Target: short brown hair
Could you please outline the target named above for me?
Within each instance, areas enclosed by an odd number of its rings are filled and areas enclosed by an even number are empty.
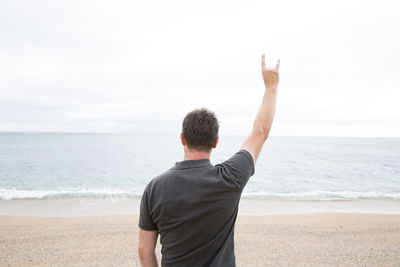
[[[182,132],[185,140],[189,149],[192,149],[200,151],[210,151],[213,145],[218,137],[219,125],[216,115],[211,111],[205,108],[200,108],[202,109],[197,109],[190,112],[186,115],[183,121],[182,128]]]

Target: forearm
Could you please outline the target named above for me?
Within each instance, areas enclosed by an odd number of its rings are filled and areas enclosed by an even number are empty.
[[[158,267],[158,265],[156,255],[154,251],[153,252],[143,253],[144,252],[140,253],[139,251],[139,256],[142,267]]]
[[[277,88],[266,88],[261,105],[254,121],[253,127],[253,131],[254,131],[262,135],[265,139],[267,138],[271,128],[275,114],[276,101],[277,95]]]

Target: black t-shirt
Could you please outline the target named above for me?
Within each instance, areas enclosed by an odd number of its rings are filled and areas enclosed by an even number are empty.
[[[162,249],[162,266],[235,266],[234,241],[234,227],[238,211],[238,206],[242,191],[248,180],[254,173],[254,163],[249,151],[241,150],[228,160],[215,166],[211,164],[209,159],[178,161],[173,168],[153,179],[147,186],[142,197],[140,212],[139,227],[144,230],[159,232]]]

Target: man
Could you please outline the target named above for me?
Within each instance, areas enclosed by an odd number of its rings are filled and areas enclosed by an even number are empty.
[[[279,80],[279,59],[274,69],[265,68],[265,55],[262,54],[262,71],[265,87],[265,91],[261,105],[255,119],[251,133],[245,140],[239,152],[223,163],[213,166],[210,162],[211,150],[217,146],[219,125],[214,113],[204,109],[194,110],[185,117],[180,137],[184,150],[184,161],[178,162],[171,169],[155,178],[148,184],[143,194],[140,208],[139,231],[139,255],[142,266],[157,266],[157,260],[155,254],[156,242],[159,234],[162,247],[162,266],[235,266],[234,243],[234,229],[241,193],[248,180],[254,173],[254,166],[262,147],[268,136],[274,117],[277,92]]]

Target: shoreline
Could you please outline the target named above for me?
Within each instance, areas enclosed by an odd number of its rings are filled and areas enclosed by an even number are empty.
[[[237,266],[396,266],[400,261],[400,215],[337,213],[320,213],[314,214],[288,215],[238,216],[235,231],[235,248]],[[56,265],[69,266],[85,265],[96,266],[140,266],[137,250],[138,236],[138,215],[114,215],[110,216],[97,216],[58,218],[0,216],[0,266],[52,266]],[[159,262],[161,258],[159,242],[155,251]]]
[[[118,215],[139,215],[140,199],[83,199],[34,199],[12,200],[0,200],[0,216],[17,216],[40,217],[58,217],[62,218],[75,217],[97,216]],[[305,201],[295,200],[275,200],[242,198],[239,205],[239,216],[291,215],[302,214],[335,213],[381,214],[400,214],[400,200],[333,200],[325,201],[309,200]]]

